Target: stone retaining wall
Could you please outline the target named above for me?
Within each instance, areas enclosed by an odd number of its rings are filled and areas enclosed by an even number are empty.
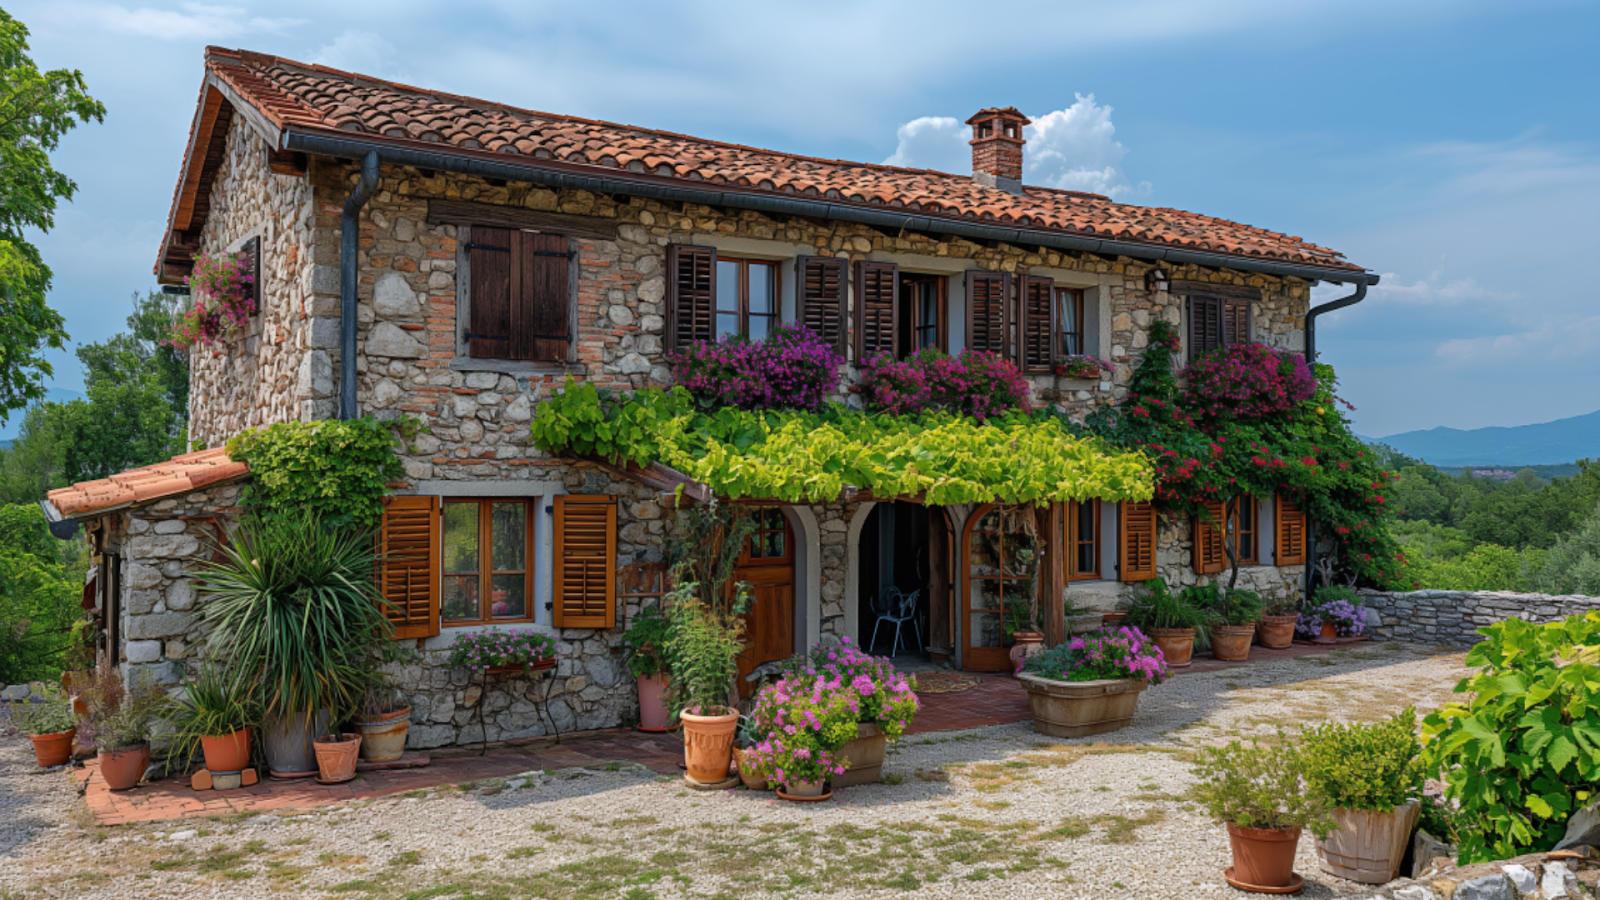
[[[1365,604],[1379,619],[1372,632],[1377,638],[1448,645],[1471,646],[1482,639],[1475,629],[1513,617],[1543,623],[1600,608],[1600,598],[1575,595],[1558,596],[1512,592],[1420,591],[1386,593],[1362,590]]]

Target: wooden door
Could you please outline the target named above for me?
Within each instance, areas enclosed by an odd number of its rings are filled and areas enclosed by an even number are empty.
[[[754,688],[743,679],[762,663],[786,659],[795,653],[794,626],[795,611],[794,592],[794,541],[793,534],[781,509],[767,506],[754,512],[757,526],[742,550],[734,572],[734,582],[748,582],[753,596],[752,608],[746,615],[746,649],[737,657],[740,696],[748,696]]]
[[[1010,671],[1011,664],[1004,638],[1004,613],[1008,604],[1027,603],[1033,589],[1034,573],[1038,565],[1038,542],[1032,508],[987,505],[977,508],[967,521],[963,534],[961,558],[961,615],[959,623],[963,670],[986,672]]]
[[[952,651],[954,647],[952,598],[951,545],[953,541],[948,515],[942,507],[929,507],[927,519],[929,572],[928,577],[929,628],[928,645],[942,652]]]

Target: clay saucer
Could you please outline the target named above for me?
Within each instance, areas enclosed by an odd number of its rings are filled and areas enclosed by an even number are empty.
[[[814,796],[801,796],[791,795],[781,790],[777,790],[776,795],[780,798],[788,801],[797,802],[819,802],[829,800],[833,795],[833,791],[829,790],[822,794]]]
[[[1298,873],[1291,873],[1291,883],[1286,886],[1279,886],[1275,887],[1251,885],[1233,878],[1234,868],[1230,865],[1223,873],[1226,881],[1232,886],[1242,890],[1259,893],[1278,894],[1291,894],[1300,892],[1304,887],[1304,878]]]

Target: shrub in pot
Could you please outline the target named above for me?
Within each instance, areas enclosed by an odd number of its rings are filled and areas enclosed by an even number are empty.
[[[1338,586],[1322,586],[1317,589],[1312,606],[1298,617],[1297,633],[1305,637],[1321,641],[1330,642],[1337,637],[1357,637],[1364,634],[1366,623],[1365,612],[1359,595],[1351,589]]]
[[[403,756],[409,728],[410,704],[404,692],[394,684],[384,683],[368,689],[359,713],[352,719],[355,730],[361,737],[359,758],[371,762],[393,762]]]
[[[757,726],[752,716],[741,716],[736,733],[735,744],[733,751],[734,761],[744,786],[750,790],[763,791],[767,790],[769,785],[767,778],[756,770],[751,759],[745,753],[765,736]]]
[[[858,735],[859,712],[855,689],[839,678],[810,673],[787,675],[764,686],[758,694],[752,716],[759,736],[743,755],[754,772],[783,787],[779,795],[803,799],[824,795],[827,779],[844,774],[850,761],[840,750]]]
[[[1416,731],[1417,723],[1414,709],[1408,708],[1385,721],[1374,723],[1328,723],[1304,730],[1300,741],[1309,789],[1328,804],[1337,827],[1317,844],[1323,870],[1347,880],[1376,884],[1386,883],[1397,877],[1419,815],[1424,772],[1419,762],[1421,748]]]
[[[1262,646],[1271,649],[1286,649],[1292,645],[1299,619],[1298,602],[1291,596],[1277,599],[1267,603],[1263,611],[1263,615],[1257,629],[1257,637]]]
[[[237,772],[249,767],[251,754],[251,728],[260,722],[261,711],[252,686],[234,670],[208,662],[193,676],[185,680],[179,693],[164,704],[160,717],[174,730],[166,734],[174,741],[169,752],[170,758],[183,762],[191,760],[197,748],[202,752],[206,770],[215,773]]]
[[[847,760],[847,770],[830,779],[836,788],[880,781],[888,743],[897,740],[910,725],[920,705],[909,678],[896,670],[891,659],[862,652],[849,638],[834,639],[830,637],[823,640],[807,654],[795,656],[784,663],[783,670],[798,683],[812,683],[804,679],[818,679],[825,690],[845,690],[850,693],[857,723],[855,736],[839,749],[839,755]]]
[[[1190,666],[1195,645],[1207,645],[1212,615],[1183,595],[1174,595],[1162,578],[1149,580],[1144,592],[1134,599],[1119,605],[1127,612],[1126,623],[1147,635],[1162,651],[1166,665],[1175,668]]]
[[[728,702],[736,689],[738,673],[736,657],[744,648],[745,612],[751,599],[747,584],[740,584],[732,603],[711,605],[700,599],[695,582],[682,582],[666,598],[672,633],[669,643],[671,661],[671,704],[683,722],[686,766],[689,779],[701,783],[717,783],[727,780],[738,713]]]
[[[1079,737],[1117,730],[1131,723],[1140,694],[1148,685],[1161,682],[1170,674],[1162,652],[1137,628],[1126,626],[1075,637],[1028,659],[1019,678],[1030,697],[1035,732],[1060,737]]]
[[[658,606],[650,606],[640,610],[623,636],[629,672],[636,678],[639,699],[640,717],[639,729],[648,732],[662,732],[671,728],[671,719],[666,700],[670,666],[668,651],[672,638],[671,623]]]
[[[14,702],[10,710],[11,721],[16,728],[29,735],[35,754],[37,763],[41,768],[66,764],[71,760],[73,743],[78,721],[70,698],[59,692],[51,692],[44,697]]]
[[[1302,754],[1280,731],[1277,742],[1244,744],[1236,740],[1222,747],[1203,747],[1196,751],[1195,773],[1200,779],[1191,794],[1212,818],[1227,824],[1234,864],[1223,875],[1229,883],[1240,889],[1279,893],[1304,881],[1292,870],[1297,847],[1303,828],[1323,837],[1332,827],[1325,800],[1309,791]]]
[[[1203,588],[1191,587],[1185,591],[1191,603],[1203,607],[1211,614],[1213,621],[1210,631],[1212,651],[1215,658],[1225,661],[1246,661],[1264,605],[1259,595],[1252,591],[1228,589],[1214,583]]]
[[[149,764],[150,755],[151,719],[159,707],[158,692],[143,686],[127,689],[106,654],[101,652],[90,687],[81,695],[89,711],[78,731],[79,742],[96,751],[100,774],[110,790],[132,789],[142,779]]]

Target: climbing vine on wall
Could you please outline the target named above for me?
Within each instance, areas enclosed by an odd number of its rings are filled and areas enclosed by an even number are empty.
[[[422,427],[413,417],[380,421],[372,418],[284,422],[246,431],[227,442],[228,456],[249,466],[252,478],[244,500],[246,507],[265,515],[284,509],[305,509],[317,513],[325,524],[368,526],[378,521],[389,483],[405,474],[395,452],[396,441],[409,439]]]

